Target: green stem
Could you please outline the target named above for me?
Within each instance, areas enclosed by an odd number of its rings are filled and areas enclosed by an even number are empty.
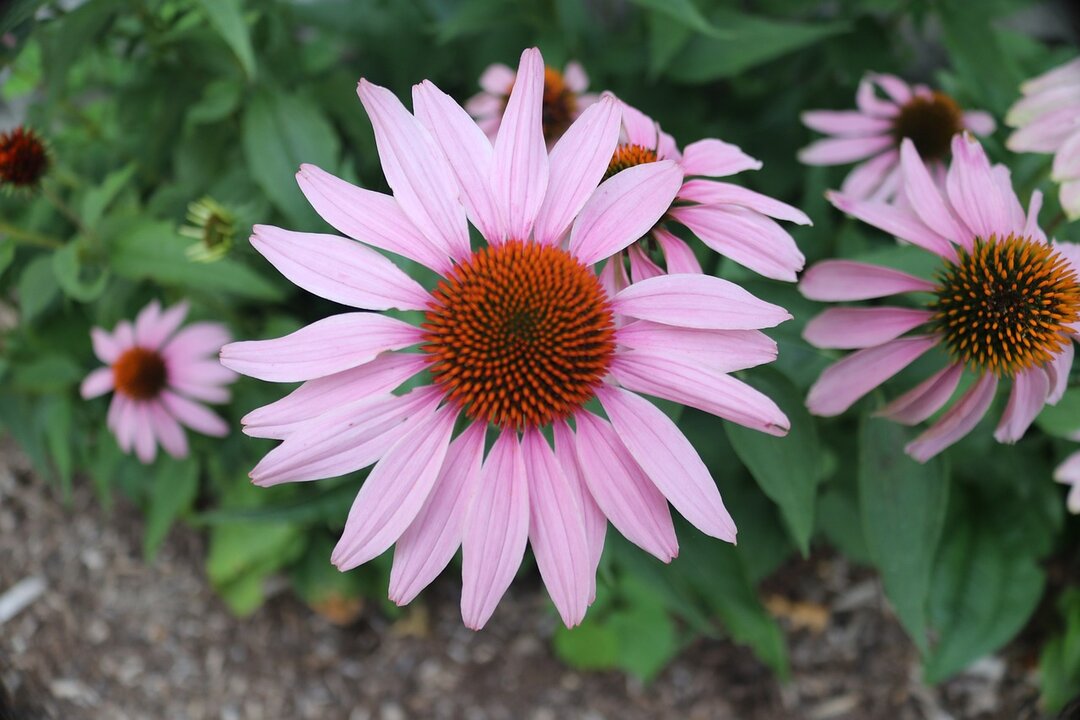
[[[73,224],[82,234],[89,236],[94,235],[83,223],[79,216],[59,195],[55,193],[49,185],[43,184],[41,188],[43,196],[53,205],[55,209]]]
[[[30,231],[24,230],[4,222],[0,220],[0,234],[5,235],[15,241],[28,245],[53,249],[61,248],[63,244],[59,239]]]
[[[1060,211],[1054,218],[1044,229],[1045,233],[1050,237],[1054,231],[1066,218],[1064,211]]]

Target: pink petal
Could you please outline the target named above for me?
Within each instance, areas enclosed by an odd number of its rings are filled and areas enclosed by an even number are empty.
[[[134,407],[134,447],[137,458],[144,464],[151,464],[156,457],[157,449],[153,427],[150,420],[149,403],[144,401],[136,401],[132,403]]]
[[[529,506],[530,516],[528,536],[542,578],[565,626],[574,628],[584,617],[593,589],[588,544],[584,521],[584,512],[546,439],[534,427],[525,431],[522,441],[522,455],[528,477]]]
[[[1010,108],[1005,117],[1005,123],[1012,127],[1021,127],[1029,124],[1040,117],[1064,107],[1080,105],[1080,82],[1051,88],[1046,91],[1023,97]]]
[[[577,502],[583,510],[584,524],[588,547],[590,592],[588,601],[589,605],[595,600],[596,574],[603,550],[607,527],[607,519],[589,490],[578,458],[574,433],[565,422],[555,422],[552,427],[555,444],[555,453]]]
[[[888,119],[870,116],[858,111],[843,111],[815,110],[801,113],[801,119],[804,125],[813,130],[830,135],[846,137],[852,137],[880,135],[891,131],[892,123]]]
[[[184,361],[202,356],[216,356],[224,345],[231,341],[232,337],[228,329],[220,323],[208,322],[197,322],[186,326],[174,335],[161,349],[161,353],[168,362]]]
[[[823,302],[836,302],[872,299],[910,292],[935,292],[936,286],[933,282],[893,269],[859,262],[842,260],[827,260],[815,264],[804,273],[799,284],[799,290],[808,299]]]
[[[588,77],[584,69],[581,64],[575,61],[571,61],[566,64],[563,73],[564,81],[567,87],[575,93],[583,93],[588,89],[589,83]]]
[[[803,336],[810,344],[820,348],[855,349],[883,344],[931,320],[933,311],[894,307],[882,307],[860,308],[841,307],[828,309],[811,320],[804,329]]]
[[[217,360],[194,360],[183,362],[166,361],[169,386],[185,385],[210,386],[224,385],[234,382],[237,378],[236,373],[222,366]]]
[[[974,233],[957,218],[945,202],[938,188],[938,184],[934,181],[910,139],[904,138],[901,148],[901,164],[904,181],[904,190],[907,198],[915,212],[927,227],[931,228],[939,234],[967,248],[971,248]]]
[[[492,145],[483,132],[459,105],[429,80],[413,87],[413,103],[416,116],[431,134],[447,158],[449,166],[456,179],[462,202],[469,218],[485,238],[500,240],[501,223],[490,183],[492,164]]]
[[[484,626],[513,579],[523,558],[528,536],[530,511],[528,481],[520,447],[514,430],[500,433],[483,468],[481,479],[467,517],[462,544],[462,574],[463,586],[461,602],[462,619],[467,627],[478,630]]]
[[[129,346],[120,344],[113,335],[101,328],[97,327],[92,327],[90,332],[93,349],[95,354],[102,362],[110,364],[114,362]]]
[[[625,132],[627,144],[639,145],[646,148],[655,150],[659,150],[659,128],[656,122],[636,108],[620,101],[622,122]]]
[[[484,445],[485,424],[474,423],[450,445],[440,473],[431,492],[418,514],[396,543],[389,587],[389,598],[398,605],[408,604],[447,566],[461,544],[466,511],[480,476]]]
[[[371,121],[384,174],[400,207],[416,227],[439,247],[446,249],[451,257],[461,260],[471,254],[465,211],[458,201],[457,187],[444,157],[431,137],[416,118],[408,112],[397,98],[388,90],[362,79],[358,88],[358,93]]]
[[[486,92],[481,92],[467,99],[463,106],[467,113],[475,119],[482,132],[490,139],[493,134],[488,132],[485,121],[494,122],[494,130],[497,130],[498,122],[505,105],[505,96],[500,97]]]
[[[903,105],[909,102],[913,96],[911,86],[895,75],[879,73],[871,73],[869,77],[871,81],[877,83],[889,96],[893,101],[899,105]]]
[[[1080,218],[1080,179],[1063,183],[1060,187],[1059,194],[1060,203],[1065,214],[1069,221],[1073,221]]]
[[[771,362],[777,358],[777,345],[771,338],[756,330],[704,330],[675,327],[638,319],[618,329],[617,342],[619,346],[656,353],[670,352],[694,356],[696,360],[722,372],[731,372]]]
[[[678,545],[667,501],[633,458],[607,422],[582,409],[575,416],[576,428],[576,452],[582,476],[601,511],[627,539],[664,562],[670,562],[678,553]]]
[[[407,380],[423,370],[429,364],[428,357],[419,354],[384,353],[367,364],[331,375],[308,381],[288,395],[275,402],[252,411],[242,418],[245,433],[251,436],[283,439],[311,419],[366,398],[390,393]]]
[[[672,274],[695,273],[701,274],[703,271],[693,251],[685,241],[660,227],[655,227],[651,234],[659,244],[663,252],[668,273]]]
[[[590,265],[612,256],[646,234],[671,206],[682,183],[682,171],[675,161],[659,161],[629,168],[618,173],[600,185],[587,201],[573,225],[568,248],[583,264]]]
[[[1013,133],[1007,141],[1007,146],[1016,152],[1054,152],[1072,134],[1080,128],[1080,119],[1077,115],[1077,104],[1053,110],[1039,117]]]
[[[168,412],[177,420],[188,427],[200,433],[211,436],[220,437],[226,436],[229,430],[228,425],[216,414],[204,406],[167,390],[160,394],[160,400]]]
[[[125,320],[118,323],[115,327],[113,333],[113,339],[117,346],[123,350],[128,349],[135,345],[135,337],[133,324]]]
[[[689,200],[702,204],[725,204],[738,205],[771,217],[796,223],[802,225],[812,225],[810,218],[799,209],[757,192],[729,183],[707,180],[690,180],[684,184],[678,195],[679,200]]]
[[[834,165],[845,164],[864,159],[895,146],[895,140],[891,134],[872,137],[846,138],[828,138],[815,141],[798,152],[797,156],[800,162],[810,165]]]
[[[246,375],[267,381],[294,382],[327,376],[369,362],[384,351],[399,349],[422,342],[422,330],[400,320],[373,313],[345,313],[324,318],[283,337],[268,340],[236,342],[221,348],[221,361],[226,367]]]
[[[905,447],[905,451],[914,459],[924,463],[969,433],[979,422],[985,414],[993,400],[997,385],[997,379],[991,372],[980,377],[964,394],[958,402],[948,409],[934,425]]]
[[[1074,358],[1074,344],[1070,341],[1061,352],[1055,356],[1045,368],[1050,381],[1050,388],[1045,402],[1050,405],[1055,405],[1061,400],[1068,386],[1068,381]]]
[[[746,154],[737,146],[715,139],[705,139],[686,145],[681,163],[686,177],[695,176],[720,177],[727,176],[747,170],[757,170],[762,167],[762,163]]]
[[[542,243],[555,243],[560,240],[604,176],[617,145],[621,119],[618,103],[612,96],[606,96],[581,115],[557,142],[550,154],[550,174],[547,191],[537,217],[534,231],[535,239]]]
[[[871,76],[867,76],[860,81],[856,96],[856,104],[860,111],[873,116],[890,118],[896,116],[899,112],[899,108],[895,103],[881,99],[877,96]]]
[[[188,444],[185,433],[176,419],[168,413],[160,402],[154,401],[149,404],[148,413],[148,418],[154,434],[166,452],[173,457],[180,459],[188,456]]]
[[[613,296],[630,284],[624,265],[623,256],[620,254],[609,259],[605,264],[599,279],[601,284],[608,296]],[[620,322],[616,317],[616,325]]]
[[[636,282],[665,274],[663,270],[650,259],[640,247],[640,243],[634,243],[628,248],[627,253],[629,257],[631,273],[634,282]]]
[[[744,426],[776,436],[785,436],[791,426],[788,419],[772,400],[760,392],[729,375],[704,365],[694,357],[674,354],[655,354],[643,351],[615,355],[609,370],[620,384],[630,390],[696,408]]]
[[[183,301],[174,305],[163,312],[151,314],[152,320],[147,320],[140,326],[137,319],[135,330],[136,339],[139,345],[146,348],[156,350],[177,330],[187,314],[189,306],[187,302]],[[144,317],[141,312],[140,318]]]
[[[311,293],[338,303],[369,310],[385,310],[391,308],[418,310],[426,308],[431,296],[414,280],[379,253],[357,242],[332,235],[294,232],[266,225],[256,225],[251,240],[252,245],[291,282]]]
[[[1064,142],[1055,155],[1053,163],[1051,177],[1057,182],[1062,182],[1074,178],[1080,177],[1080,128]]]
[[[675,208],[669,214],[692,230],[707,246],[736,262],[766,277],[779,280],[794,282],[805,261],[793,238],[772,220],[752,210],[732,205],[699,205]]]
[[[112,427],[119,446],[124,453],[130,453],[134,443],[138,423],[136,402],[125,396],[119,394],[115,394],[108,414],[113,418]]]
[[[299,187],[312,206],[323,219],[338,231],[367,244],[411,259],[444,275],[450,266],[448,258],[452,250],[438,238],[432,239],[425,236],[409,218],[394,197],[357,187],[313,165],[303,164],[296,176]]]
[[[956,258],[955,251],[949,240],[924,224],[914,211],[899,206],[872,200],[858,200],[833,192],[828,192],[827,197],[834,206],[846,213],[899,238],[949,260]]]
[[[379,460],[411,427],[406,424],[407,420],[427,417],[433,413],[441,395],[427,386],[403,396],[381,395],[344,405],[301,424],[282,443],[267,454],[249,474],[256,485],[266,486],[289,482],[301,482],[338,476],[364,468]]]
[[[898,397],[874,413],[875,415],[888,418],[896,422],[907,425],[915,425],[927,419],[943,407],[951,397],[955,390],[963,373],[963,366],[958,364],[950,364],[909,391]]]
[[[503,224],[502,237],[523,240],[528,239],[547,188],[549,172],[547,149],[542,127],[542,114],[544,75],[544,64],[539,50],[531,47],[522,53],[515,82],[495,140],[492,167],[491,185]],[[487,238],[491,242],[503,238]]]
[[[889,176],[890,172],[897,168],[899,157],[898,151],[890,150],[857,165],[846,177],[841,186],[841,191],[844,195],[857,199],[865,199],[874,195],[880,190],[885,179]]]
[[[1050,381],[1043,369],[1036,367],[1016,374],[1008,402],[993,436],[997,441],[1003,443],[1015,443],[1021,438],[1045,405],[1050,391]]]
[[[502,63],[496,63],[488,66],[479,79],[479,84],[482,89],[491,94],[505,96],[510,94],[510,88],[515,84],[515,73],[510,67]]]
[[[991,135],[996,128],[996,122],[991,114],[983,111],[966,111],[963,115],[963,124],[965,128],[974,134],[980,136],[984,136]]]
[[[144,339],[143,339],[157,323],[161,315],[161,304],[155,299],[150,302],[138,313],[134,322],[134,343],[144,347],[148,346]]]
[[[205,385],[194,382],[187,382],[170,379],[169,387],[180,394],[192,399],[210,403],[221,404],[229,402],[232,396],[230,391],[226,388],[214,385]]]
[[[80,394],[85,399],[90,399],[102,395],[114,389],[114,381],[113,372],[111,367],[103,367],[93,371],[85,378],[80,387]]]
[[[946,187],[951,204],[965,224],[979,237],[986,239],[995,234],[1002,238],[1015,231],[1021,231],[1022,227],[1014,227],[1009,214],[1010,205],[1018,203],[1011,189],[1002,188],[994,179],[989,161],[980,144],[970,136],[956,135],[952,142],[953,160],[948,172]]]
[[[697,452],[670,418],[648,401],[626,390],[604,386],[597,394],[618,436],[641,468],[675,508],[692,524],[706,534],[734,544],[736,536],[736,527],[724,505],[716,485]]]
[[[851,354],[826,368],[810,390],[806,402],[811,413],[821,416],[834,416],[842,413],[858,400],[893,376],[927,351],[938,342],[937,336],[917,336],[896,339],[882,345],[865,349]]]
[[[409,527],[427,499],[442,468],[458,413],[447,406],[435,412],[415,419],[409,432],[404,435],[387,451],[370,472],[352,504],[343,533],[332,554],[330,561],[342,571],[347,571],[371,560],[385,552]]]
[[[762,301],[734,283],[710,275],[664,275],[636,283],[620,291],[613,299],[612,308],[615,313],[675,326],[719,330],[755,329],[776,326],[792,317],[781,307]]]

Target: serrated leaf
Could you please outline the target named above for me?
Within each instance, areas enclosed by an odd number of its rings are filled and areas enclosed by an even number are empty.
[[[245,74],[250,79],[256,76],[256,64],[248,26],[243,16],[243,10],[240,0],[200,0],[201,5],[206,13],[212,26],[225,41],[238,59]]]
[[[199,468],[197,460],[190,457],[181,461],[164,457],[158,464],[158,470],[148,480],[151,484],[148,494],[148,506],[146,510],[146,524],[143,539],[143,554],[147,561],[152,561],[176,519],[190,508],[196,497],[198,490]]]

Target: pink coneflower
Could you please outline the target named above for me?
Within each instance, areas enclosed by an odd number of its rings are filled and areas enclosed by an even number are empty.
[[[545,67],[544,75],[542,126],[545,139],[549,146],[553,145],[580,115],[588,107],[597,101],[598,95],[585,93],[589,85],[588,77],[580,63],[570,61],[561,72],[551,67]],[[482,91],[469,99],[464,106],[486,135],[494,142],[516,80],[516,73],[505,64],[497,63],[489,66],[480,77],[479,81]]]
[[[1067,508],[1071,513],[1080,514],[1080,452],[1074,452],[1063,463],[1056,468],[1054,475],[1056,481],[1071,486],[1068,493],[1066,503]],[[1072,439],[1080,440],[1080,433]]]
[[[163,311],[158,301],[153,301],[140,312],[133,323],[121,320],[112,333],[96,327],[90,331],[94,352],[108,366],[92,371],[81,385],[81,395],[88,399],[114,390],[106,422],[125,454],[133,450],[143,463],[153,463],[158,443],[173,457],[182,458],[188,454],[187,440],[181,424],[206,435],[223,436],[228,433],[227,424],[200,402],[225,403],[231,395],[225,386],[236,380],[236,375],[218,364],[212,357],[232,338],[223,324],[209,322],[193,323],[178,331],[188,309],[184,301]]]
[[[548,154],[542,130],[543,61],[538,49],[525,50],[494,148],[464,110],[429,81],[414,87],[414,118],[390,92],[362,79],[358,93],[373,125],[380,158],[393,196],[360,189],[310,165],[297,175],[304,194],[328,223],[356,240],[257,226],[252,242],[288,279],[323,297],[366,310],[400,309],[423,314],[418,326],[381,312],[356,312],[330,316],[281,339],[230,344],[221,351],[224,365],[262,380],[305,383],[285,398],[245,416],[245,433],[284,440],[251,471],[258,485],[334,477],[375,464],[357,496],[331,561],[344,571],[367,562],[396,543],[389,595],[398,604],[408,603],[446,566],[460,545],[463,559],[462,619],[471,628],[483,627],[516,574],[528,541],[553,601],[567,626],[578,624],[592,600],[607,518],[629,539],[666,562],[678,553],[668,502],[706,534],[734,542],[735,526],[705,465],[672,420],[637,392],[689,405],[778,436],[785,433],[789,422],[773,402],[727,373],[772,360],[776,346],[758,330],[790,318],[783,309],[759,300],[730,282],[707,276],[657,277],[610,295],[592,267],[640,237],[670,205],[683,175],[673,161],[628,170],[596,189],[618,140],[619,107],[609,96],[587,110]],[[442,276],[433,290],[425,289],[368,244],[417,261]],[[466,215],[487,241],[472,251]],[[421,385],[398,396],[391,392],[419,374]],[[489,427],[496,439],[484,458]]]
[[[1080,57],[1024,83],[1021,88],[1024,97],[1011,108],[1006,117],[1006,124],[1017,129],[1007,140],[1007,146],[1015,152],[1054,153],[1052,180],[1061,183],[1059,198],[1062,208],[1070,219],[1080,218]]]
[[[807,298],[822,301],[855,301],[919,292],[910,306],[843,307],[827,310],[808,323],[803,336],[816,347],[859,350],[827,368],[811,389],[806,403],[813,414],[835,416],[935,346],[942,346],[949,358],[946,367],[877,412],[881,415],[912,426],[926,420],[948,403],[966,367],[976,379],[933,425],[905,449],[923,463],[971,431],[988,410],[1000,379],[1011,379],[1013,388],[994,437],[1000,442],[1016,442],[1046,403],[1057,403],[1066,388],[1080,313],[1080,246],[1069,243],[1050,244],[1036,222],[1042,195],[1034,193],[1026,218],[1004,166],[991,166],[979,142],[966,135],[953,139],[953,158],[942,194],[909,139],[901,147],[902,187],[907,203],[898,206],[836,194],[830,198],[839,209],[940,257],[941,267],[933,281],[892,269],[845,260],[824,261],[808,269],[799,286]]]
[[[794,282],[805,261],[791,236],[772,217],[805,225],[811,222],[802,211],[767,196],[734,184],[709,179],[761,168],[761,162],[743,153],[738,147],[716,139],[706,139],[691,143],[681,154],[674,139],[642,112],[622,104],[623,129],[618,147],[611,157],[605,178],[614,176],[625,170],[661,161],[675,161],[683,174],[683,181],[667,212],[640,242],[633,244],[623,252],[629,259],[630,277],[634,282],[666,273],[701,273],[702,269],[691,247],[671,230],[680,223],[700,238],[706,246],[740,264],[769,278]]]
[[[808,165],[839,165],[861,162],[845,179],[840,191],[852,199],[870,198],[888,201],[895,196],[900,185],[899,149],[903,139],[909,139],[936,179],[942,177],[952,138],[966,129],[979,136],[991,134],[996,125],[990,114],[980,111],[963,111],[950,96],[923,85],[910,85],[894,75],[871,73],[862,79],[856,95],[857,111],[816,110],[802,113],[802,121],[811,129],[832,136],[814,142],[799,152],[799,160]],[[888,98],[878,96],[877,88],[881,89]]]

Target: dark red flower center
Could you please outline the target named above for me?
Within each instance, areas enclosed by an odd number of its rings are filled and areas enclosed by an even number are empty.
[[[165,362],[159,353],[145,348],[133,347],[124,352],[112,365],[115,387],[117,391],[134,399],[144,400],[156,397],[165,387],[167,380],[167,372]]]
[[[48,167],[49,161],[44,143],[33,131],[20,126],[6,133],[0,133],[0,185],[9,184],[18,187],[29,187],[37,184],[44,175]]]
[[[907,103],[901,107],[899,113],[894,120],[893,134],[898,144],[904,138],[910,138],[919,154],[925,160],[943,159],[949,155],[952,137],[964,129],[962,110],[952,98],[940,92],[934,91],[930,96],[916,95]]]

